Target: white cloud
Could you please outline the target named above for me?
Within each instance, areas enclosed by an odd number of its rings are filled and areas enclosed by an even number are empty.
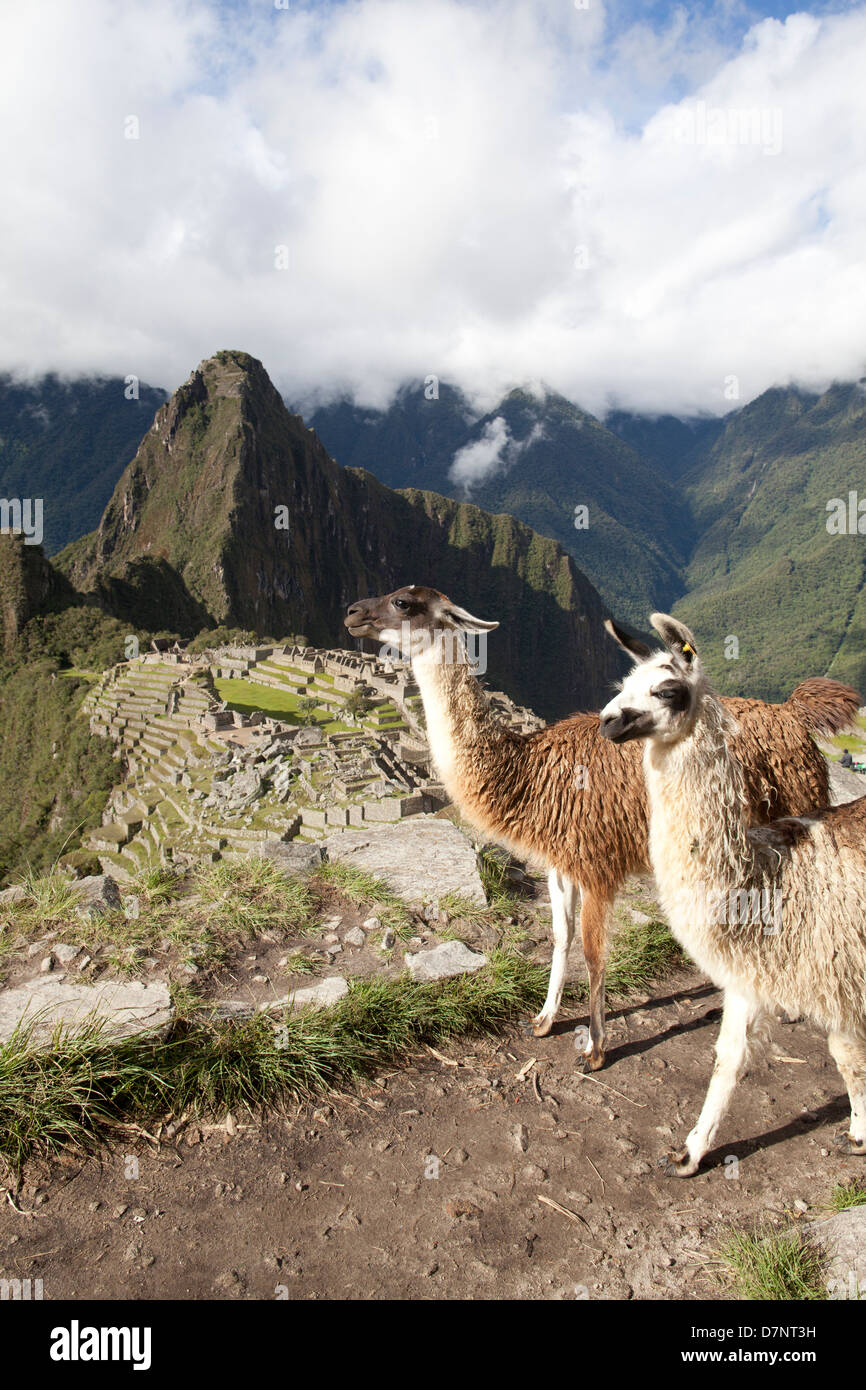
[[[449,472],[449,478],[468,493],[480,483],[497,471],[513,464],[525,449],[544,437],[544,429],[540,423],[534,424],[528,435],[522,440],[513,439],[505,418],[498,416],[485,424],[482,438],[464,446],[455,453]]]
[[[368,405],[382,405],[402,381],[434,375],[462,386],[483,409],[511,385],[541,380],[598,414],[609,404],[677,411],[726,409],[725,381],[737,377],[742,400],[790,378],[810,384],[862,374],[866,293],[862,240],[866,185],[860,138],[866,122],[866,5],[820,19],[805,13],[759,23],[732,54],[713,26],[675,10],[658,32],[635,25],[613,33],[603,7],[516,0],[358,0],[357,4],[221,9],[201,0],[154,0],[147,6],[42,1],[4,10],[0,24],[1,370],[130,373],[173,388],[201,358],[224,346],[254,352],[291,397],[349,390]],[[713,139],[710,129],[749,130],[738,114],[756,110],[779,140]],[[660,79],[689,92],[682,102],[663,105]],[[140,119],[140,139],[123,138],[129,115]],[[288,270],[274,268],[279,246],[287,247]]]
[[[464,486],[467,491],[502,465],[504,452],[512,438],[504,417],[499,416],[485,425],[482,438],[465,446],[456,452],[448,474],[456,484]]]

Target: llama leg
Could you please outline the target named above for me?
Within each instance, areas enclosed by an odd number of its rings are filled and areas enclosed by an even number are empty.
[[[559,1009],[564,985],[568,954],[574,933],[576,892],[574,883],[555,868],[548,873],[548,881],[552,913],[552,929],[554,941],[554,950],[547,996],[542,1010],[532,1021],[533,1032],[537,1037],[549,1034]]]
[[[851,1104],[851,1114],[849,1130],[840,1140],[838,1146],[841,1152],[851,1155],[866,1156],[866,1038],[835,1032],[828,1035],[828,1043],[830,1051],[845,1082]]]
[[[594,892],[584,891],[581,898],[581,925],[583,948],[589,980],[590,1010],[589,1037],[584,1053],[583,1070],[598,1071],[605,1063],[605,973],[608,918],[611,904],[609,900]]]
[[[743,1072],[747,1056],[748,1038],[759,1011],[747,998],[726,990],[721,1027],[715,1048],[716,1061],[702,1110],[696,1125],[687,1137],[685,1148],[662,1162],[666,1173],[684,1177],[692,1176],[698,1169],[701,1160],[711,1144],[727,1109],[735,1086]]]

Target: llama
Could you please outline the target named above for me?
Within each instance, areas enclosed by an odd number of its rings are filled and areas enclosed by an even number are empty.
[[[650,618],[667,651],[640,660],[601,714],[600,734],[614,744],[644,740],[643,764],[649,807],[649,852],[661,901],[675,937],[725,995],[713,1073],[701,1113],[682,1150],[668,1158],[666,1170],[686,1178],[696,1172],[718,1129],[747,1061],[750,1040],[763,1017],[779,1009],[812,1019],[827,1032],[830,1051],[846,1084],[851,1105],[850,1126],[839,1147],[847,1154],[866,1155],[866,796],[845,805],[780,819],[750,829],[745,770],[732,745],[736,722],[709,686],[691,632],[679,621],[657,612]]]
[[[385,641],[410,660],[423,699],[432,758],[449,795],[475,829],[548,873],[554,947],[547,997],[532,1026],[537,1037],[550,1033],[560,1005],[579,894],[582,941],[589,982],[589,1036],[582,1065],[593,1071],[604,1065],[605,965],[608,924],[614,897],[629,873],[649,873],[645,792],[637,748],[618,748],[599,737],[599,714],[580,713],[529,734],[517,733],[494,716],[467,658],[465,635],[490,632],[499,624],[477,619],[433,588],[412,585],[385,596],[360,600],[349,607],[344,623],[351,635]],[[834,731],[848,726],[860,702],[855,691],[831,681],[806,681],[782,706],[741,699],[727,701],[740,723],[753,819],[799,814],[829,800],[827,767],[809,735],[814,730]],[[611,632],[635,654],[650,652],[611,623]]]

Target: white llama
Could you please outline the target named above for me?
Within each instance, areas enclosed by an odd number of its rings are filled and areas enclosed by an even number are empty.
[[[866,1155],[866,799],[749,829],[743,769],[729,747],[736,725],[708,685],[691,632],[677,620],[657,612],[650,619],[668,650],[639,661],[601,715],[601,734],[615,743],[644,738],[644,768],[650,816],[649,849],[661,901],[675,937],[725,995],[713,1074],[701,1114],[682,1151],[668,1159],[667,1170],[684,1177],[696,1172],[716,1133],[746,1062],[750,1037],[762,1015],[779,1009],[812,1019],[828,1032],[828,1045],[845,1082],[851,1105],[850,1127],[839,1144],[844,1153]]]

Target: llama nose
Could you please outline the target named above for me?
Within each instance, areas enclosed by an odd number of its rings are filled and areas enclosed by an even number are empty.
[[[615,741],[628,731],[633,721],[633,711],[603,711],[600,717],[599,731],[602,737],[608,740]]]

